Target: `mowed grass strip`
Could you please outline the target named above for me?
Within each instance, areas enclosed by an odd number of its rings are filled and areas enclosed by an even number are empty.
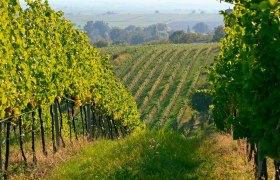
[[[208,135],[198,134],[187,139],[181,135],[175,132],[170,132],[162,131],[154,132],[148,131],[135,134],[124,139],[117,141],[102,140],[95,143],[80,151],[73,157],[69,160],[63,163],[46,175],[47,179],[73,180],[102,179],[194,179],[226,179],[230,177],[233,179],[248,179],[252,173],[250,169],[252,168],[251,164],[246,164],[242,155],[242,150],[243,146],[239,147],[236,142],[233,142],[229,136],[217,134]]]

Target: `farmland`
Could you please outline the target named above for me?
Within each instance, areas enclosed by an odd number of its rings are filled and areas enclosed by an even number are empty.
[[[207,87],[207,75],[205,67],[213,62],[215,56],[219,50],[218,44],[196,44],[194,45],[166,45],[150,46],[128,47],[121,47],[102,49],[102,53],[108,53],[112,54],[111,60],[113,66],[113,70],[115,74],[131,92],[141,114],[141,119],[146,122],[147,126],[153,129],[173,129],[187,134],[194,129],[201,127],[208,123],[207,118],[207,110],[211,99],[209,96],[196,92]]]
[[[101,49],[93,47],[84,33],[64,17],[63,12],[55,12],[46,1],[27,1],[28,8],[22,8],[18,1],[2,0],[0,4],[1,23],[0,30],[1,87],[0,93],[0,179],[207,179],[268,179],[273,176],[280,180],[280,164],[279,103],[280,99],[279,72],[279,1],[246,2],[238,1],[234,9],[223,13],[226,33],[220,44],[169,44],[170,42],[152,42],[158,45],[126,46],[122,44]],[[113,15],[109,12],[104,15]]]
[[[101,49],[102,54],[111,54],[111,63],[115,74],[132,94],[136,102],[142,119],[150,130],[135,134],[118,141],[99,141],[93,146],[88,146],[68,161],[51,171],[51,179],[74,179],[78,178],[85,179],[99,178],[103,179],[163,179],[203,179],[207,176],[211,179],[224,179],[229,177],[236,178],[241,177],[248,179],[253,176],[252,163],[247,163],[244,158],[244,142],[241,147],[228,136],[217,133],[209,117],[208,106],[211,101],[210,97],[197,91],[208,87],[208,75],[205,67],[214,62],[214,57],[218,54],[219,48],[218,44],[208,44],[170,45],[112,47]]]
[[[112,27],[119,27],[124,28],[130,25],[140,26],[141,27],[146,27],[153,24],[161,23],[168,24],[170,28],[175,30],[182,29],[187,29],[188,25],[192,26],[196,23],[200,22],[204,22],[212,29],[217,26],[223,24],[222,16],[217,13],[207,14],[173,14],[164,13],[156,14],[124,14],[126,13],[120,14],[102,14],[92,15],[82,14],[66,13],[65,16],[78,26],[82,27],[89,21],[103,21],[107,23]]]

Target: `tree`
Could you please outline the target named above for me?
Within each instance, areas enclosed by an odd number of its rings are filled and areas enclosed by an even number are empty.
[[[200,37],[200,35],[196,33],[186,33],[183,38],[182,41],[184,43],[193,43],[198,41]]]
[[[99,48],[106,47],[110,44],[108,42],[103,40],[100,40],[92,44],[95,46]]]
[[[110,29],[110,28],[107,23],[106,23],[102,21],[98,21],[94,22],[92,21],[88,21],[84,27],[84,29],[87,33],[88,31],[88,36],[91,40],[92,43],[102,40],[103,41],[110,41],[110,36],[109,38],[108,33]]]
[[[280,68],[280,24],[279,20],[280,12],[280,4],[276,1],[264,1],[254,0],[248,1],[238,0],[234,1],[230,0],[226,0],[226,2],[234,2],[236,5],[232,13],[222,12],[224,16],[226,26],[225,28],[226,34],[225,38],[221,41],[221,50],[216,62],[210,74],[210,80],[213,87],[212,95],[213,99],[212,114],[217,127],[221,130],[232,133],[234,139],[242,139],[246,138],[251,148],[251,157],[253,154],[256,170],[256,179],[268,179],[266,171],[266,155],[275,160],[275,179],[279,179],[280,141],[280,83],[280,78],[279,74]]]
[[[203,23],[204,22],[200,22],[196,24],[195,24],[192,29],[196,32],[199,33],[206,33],[208,31],[208,27],[207,24]]]
[[[183,39],[185,35],[185,32],[181,30],[180,31],[176,31],[172,34],[171,34],[169,38],[171,42],[176,43],[183,43]]]
[[[133,25],[129,25],[129,26],[125,28],[126,31],[131,32],[135,32],[137,27]]]
[[[84,27],[84,30],[89,33],[93,31],[94,27],[94,22],[92,21],[88,21]]]
[[[188,24],[187,33],[191,33],[189,25]]]
[[[145,42],[145,34],[142,32],[138,32],[133,34],[132,35],[130,39],[130,44],[134,45],[139,44],[141,44]]]
[[[110,28],[108,24],[102,21],[97,21],[93,24],[93,28],[96,29],[98,29],[101,35],[103,35],[110,30]]]
[[[212,41],[215,42],[219,42],[221,38],[224,38],[225,37],[225,33],[224,28],[223,26],[217,26],[219,27],[215,27],[214,32],[213,38]]]
[[[129,38],[128,33],[126,30],[118,28],[113,28],[110,32],[109,34],[114,44],[115,43],[119,43],[128,42]]]
[[[144,32],[148,33],[150,36],[155,36],[158,30],[157,27],[157,25],[153,24],[155,25],[151,25],[145,28],[144,27]]]
[[[168,29],[167,25],[162,23],[158,23],[157,25],[156,23],[157,30],[160,31],[168,31]]]

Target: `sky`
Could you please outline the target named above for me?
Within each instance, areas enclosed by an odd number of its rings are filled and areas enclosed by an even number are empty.
[[[48,0],[52,7],[58,8],[56,7],[65,8],[81,8],[85,9],[90,8],[96,10],[102,10],[107,11],[105,10],[120,11],[153,11],[157,10],[161,11],[165,11],[188,10],[202,10],[207,12],[220,10],[225,9],[232,7],[230,4],[224,2],[220,3],[220,0]]]

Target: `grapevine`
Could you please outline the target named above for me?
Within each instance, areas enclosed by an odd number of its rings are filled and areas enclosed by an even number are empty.
[[[210,78],[213,89],[212,93],[214,98],[212,111],[214,119],[218,128],[226,132],[233,132],[233,139],[239,139],[246,138],[251,147],[251,153],[255,152],[256,172],[256,178],[263,178],[267,179],[266,166],[266,156],[270,157],[275,160],[275,171],[275,179],[279,179],[280,141],[279,120],[280,80],[279,72],[280,68],[280,24],[279,20],[280,14],[280,4],[278,0],[260,1],[255,0],[249,1],[243,1],[239,0],[235,1],[229,0],[225,1],[236,4],[232,13],[221,12],[224,16],[226,27],[226,37],[221,43],[221,51],[217,59],[217,63],[212,67]]]

